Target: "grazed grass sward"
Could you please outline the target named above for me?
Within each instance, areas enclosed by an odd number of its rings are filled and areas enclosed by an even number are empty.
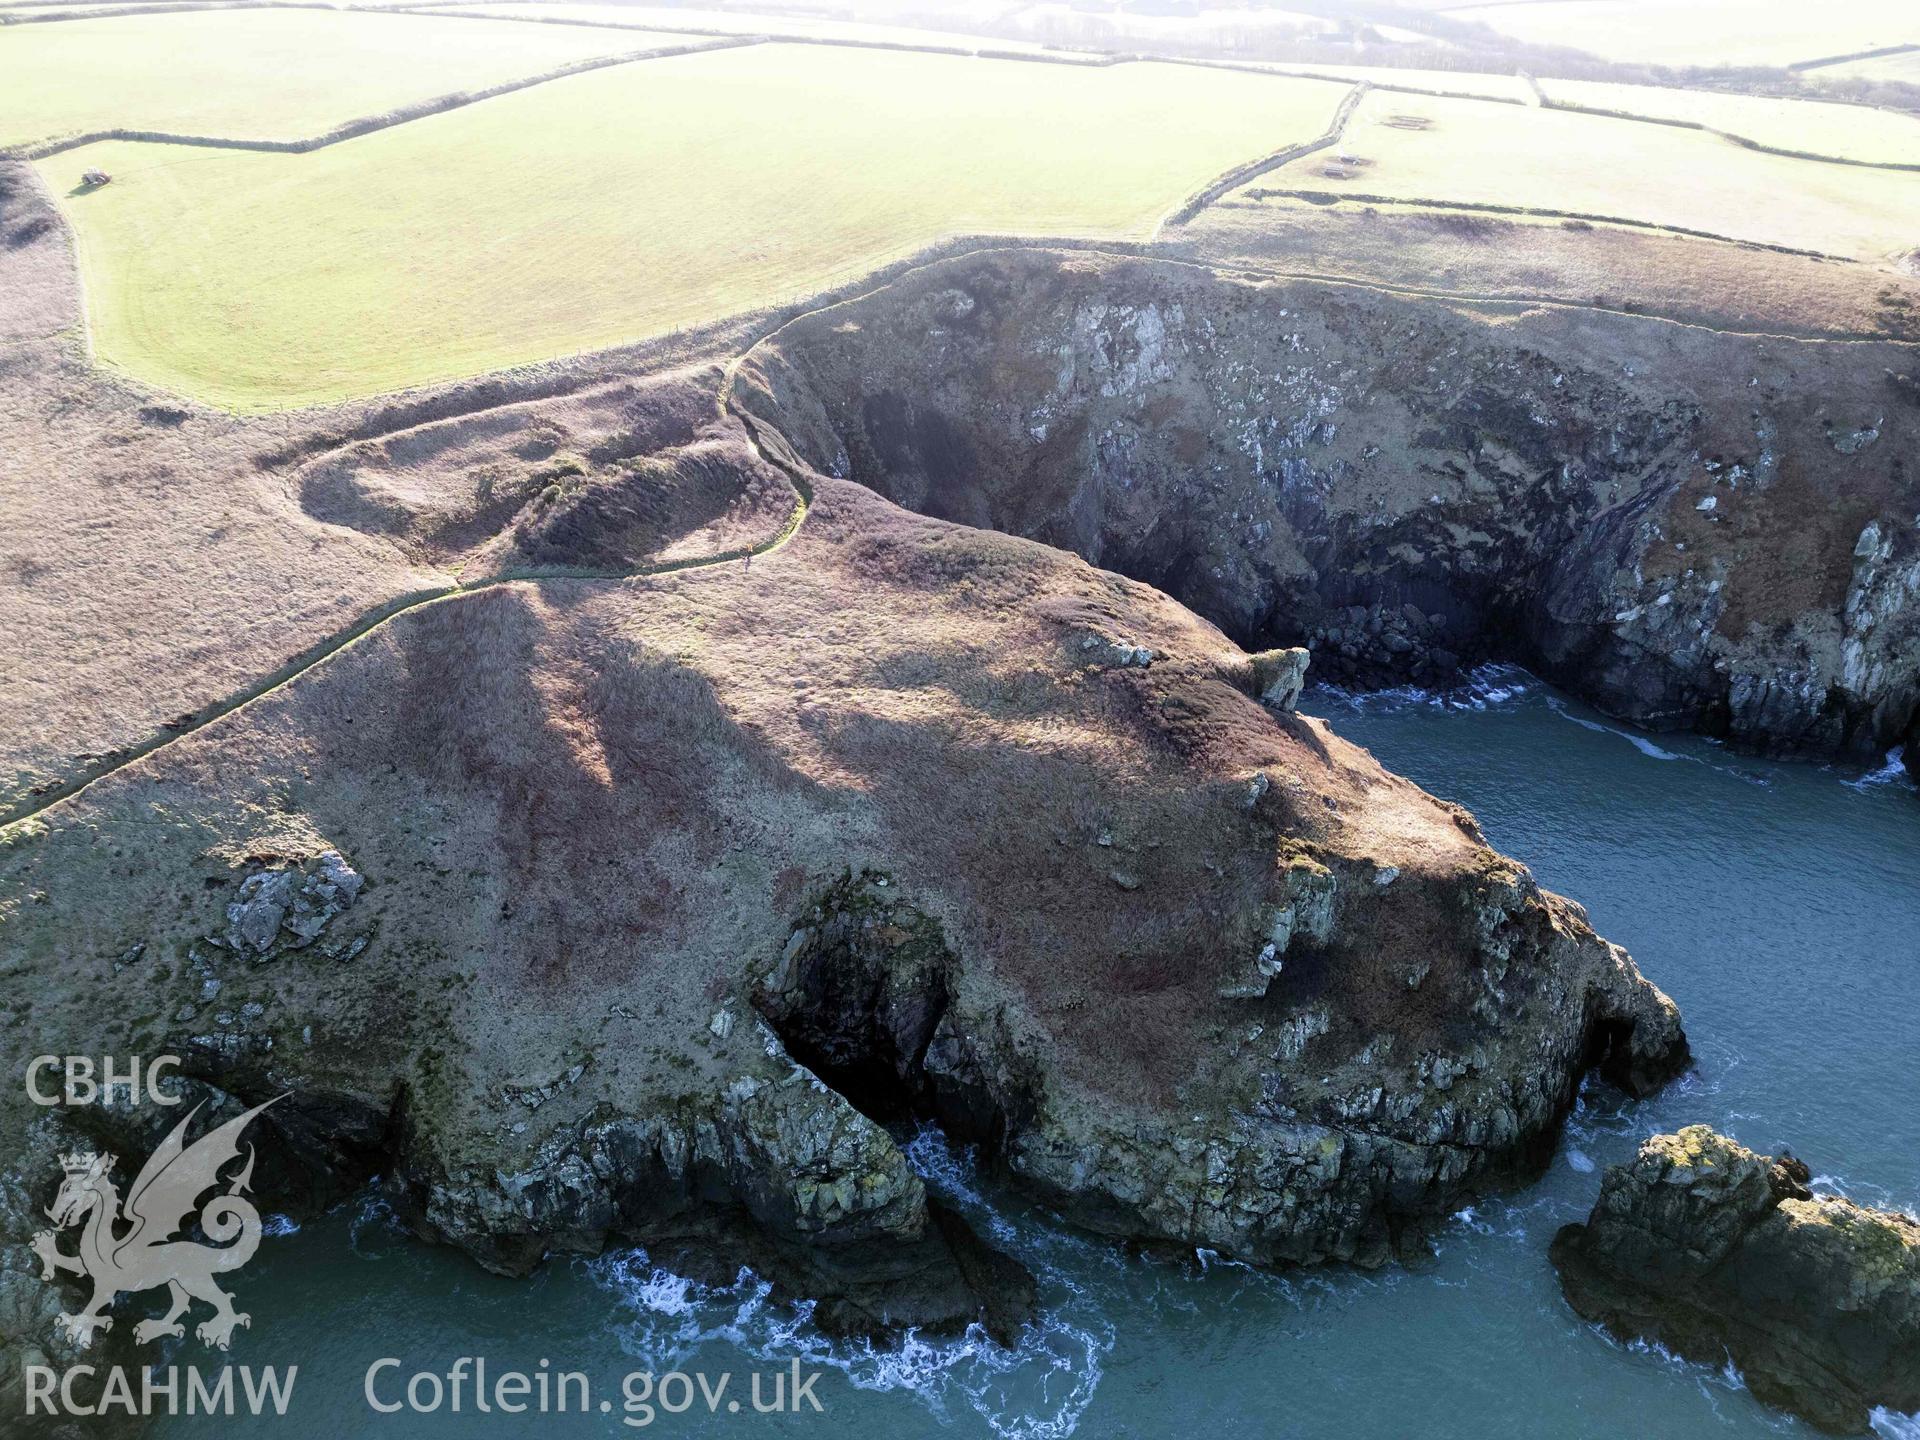
[[[1877,164],[1920,165],[1920,117],[1866,106],[1644,86],[1543,78],[1539,84],[1552,103],[1704,126],[1776,149]]]
[[[535,75],[581,60],[685,42],[687,38],[590,29],[308,9],[252,9],[135,15],[0,28],[0,146],[112,128],[248,139],[300,139],[345,122],[435,97]]]
[[[1325,128],[1346,86],[1150,63],[1098,69],[837,48],[757,46],[620,66],[546,84],[303,155],[269,155],[128,143],[92,145],[39,163],[76,227],[97,355],[138,377],[237,408],[267,408],[367,394],[619,343],[813,293],[958,232],[1145,237],[1161,214],[1212,174]],[[98,165],[116,176],[110,187],[74,195],[81,171]]]
[[[1863,169],[1785,158],[1743,148],[1709,134],[1604,117],[1377,92],[1363,100],[1335,153],[1318,155],[1262,177],[1250,189],[1304,188],[1331,193],[1604,216],[1853,258],[1880,259],[1910,248],[1920,229],[1920,173]]]
[[[956,49],[992,49],[1041,52],[1045,47],[1016,40],[1001,40],[964,32],[832,19],[819,16],[620,3],[595,3],[591,0],[492,0],[476,4],[435,5],[434,13],[471,15],[574,24],[667,28],[741,35],[806,36],[832,41],[885,45],[926,45]]]
[[[1920,49],[1854,61],[1830,67],[1823,67],[1811,73],[1817,78],[1893,82],[1920,85]],[[1913,41],[1920,44],[1920,36],[1915,36]]]
[[[1449,10],[1449,19],[1477,21],[1527,43],[1571,47],[1615,60],[1676,66],[1781,65],[1920,39],[1920,11],[1908,0],[1848,0],[1843,4],[1813,4],[1806,0],[1544,0],[1540,3],[1483,5]]]

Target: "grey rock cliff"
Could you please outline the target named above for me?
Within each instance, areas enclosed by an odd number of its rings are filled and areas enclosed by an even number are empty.
[[[1449,684],[1463,665],[1495,659],[1524,663],[1615,715],[1657,729],[1694,729],[1758,751],[1878,762],[1920,712],[1920,469],[1920,406],[1889,383],[1911,354],[1899,343],[1843,345],[1730,335],[1620,315],[1515,314],[1295,280],[1264,282],[1145,260],[1030,250],[947,260],[783,333],[756,351],[741,396],[819,470],[857,480],[918,511],[1046,541],[1169,591],[1248,646],[1308,645],[1318,678],[1358,684]]]

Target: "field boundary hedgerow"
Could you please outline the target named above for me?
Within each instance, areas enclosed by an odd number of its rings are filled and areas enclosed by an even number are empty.
[[[115,128],[0,148],[0,155],[31,161],[49,158],[87,145],[111,141],[123,141],[269,153],[304,154],[383,130],[547,83],[611,67],[760,44],[758,37],[733,37],[662,49],[652,49],[584,59],[529,77],[523,77],[478,90],[454,92],[382,113],[353,119],[317,136],[293,140],[226,138]]]
[[[1920,43],[1902,43],[1844,54],[1826,56],[1804,61],[1790,63],[1782,67],[1793,72],[1803,72],[1821,68],[1912,53],[1920,50]]]
[[[1207,184],[1162,218],[1151,233],[1155,239],[1166,229],[1183,225],[1231,191],[1265,174],[1336,144],[1343,136],[1351,117],[1370,88],[1367,82],[1361,80],[1339,102],[1327,130],[1314,139],[1285,147],[1259,159],[1234,167]]]
[[[1244,192],[1248,200],[1256,202],[1271,198],[1293,199],[1316,205],[1349,202],[1427,210],[1446,210],[1530,218],[1605,224],[1733,245],[1752,250],[1850,265],[1861,263],[1856,257],[1737,237],[1699,229],[1594,212],[1576,212],[1543,207],[1304,188],[1255,187]]]
[[[1345,83],[1383,92],[1534,108],[1701,132],[1748,150],[1796,161],[1920,173],[1920,162],[1872,160],[1774,145],[1704,122],[1552,98],[1529,72],[1516,72],[1533,100],[1407,84],[1366,76],[1332,70],[1309,71],[1281,62],[1243,61],[1125,51],[1093,52],[1001,47],[824,35],[770,28],[750,32],[578,17],[486,13],[484,0],[466,0],[470,8],[444,5],[444,0],[389,6],[328,6],[313,0],[185,0],[176,4],[88,9],[62,14],[0,16],[0,29],[7,25],[209,11],[295,9],[339,10],[348,13],[544,25],[699,37],[698,43],[593,58],[478,90],[454,92],[393,110],[350,120],[316,136],[293,140],[228,138],[116,127],[0,148],[0,156],[41,159],[90,144],[121,141],[278,153],[306,153],[383,129],[597,69],[712,50],[767,44],[803,45],[1098,68],[1132,64],[1165,64],[1295,79]],[[1290,147],[1246,166],[1240,184],[1334,142],[1332,130],[1309,148]],[[1800,70],[1920,50],[1919,43],[1803,62],[1785,68]],[[1212,200],[1194,204],[1195,196],[1171,213],[1161,224],[1184,224]],[[1214,201],[1235,186],[1214,182]],[[1792,97],[1761,97],[1792,103]]]

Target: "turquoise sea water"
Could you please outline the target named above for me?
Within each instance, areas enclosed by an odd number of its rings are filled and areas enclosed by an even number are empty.
[[[1487,673],[1470,703],[1311,692],[1304,704],[1398,771],[1475,811],[1492,842],[1587,909],[1683,1007],[1698,1067],[1659,1097],[1636,1104],[1589,1085],[1548,1175],[1534,1188],[1454,1217],[1430,1263],[1378,1272],[1259,1273],[1203,1255],[1186,1264],[1126,1257],[979,1183],[967,1159],[927,1132],[911,1148],[932,1182],[1041,1277],[1047,1321],[1012,1352],[967,1339],[882,1352],[824,1341],[795,1310],[770,1305],[753,1277],[713,1290],[658,1272],[637,1252],[555,1264],[527,1283],[494,1279],[453,1254],[409,1242],[371,1199],[267,1243],[238,1288],[254,1319],[230,1359],[301,1368],[288,1417],[257,1421],[164,1420],[157,1434],[539,1440],[631,1434],[859,1437],[1416,1437],[1426,1440],[1808,1436],[1815,1433],[1754,1403],[1734,1374],[1606,1341],[1562,1303],[1545,1252],[1556,1227],[1587,1212],[1604,1166],[1627,1157],[1641,1136],[1703,1120],[1758,1148],[1793,1147],[1824,1185],[1874,1204],[1920,1207],[1920,798],[1904,778],[1753,761],[1693,740],[1635,736],[1517,673]],[[494,1371],[584,1370],[594,1386],[587,1414],[374,1413],[361,1393],[367,1364],[386,1355],[405,1361],[378,1384],[383,1400],[399,1396],[407,1375],[483,1354]],[[623,1424],[622,1375],[675,1370],[733,1376],[713,1415],[703,1399],[642,1429]],[[797,1355],[824,1412],[775,1417],[750,1412],[749,1374],[787,1370]],[[1887,1416],[1884,1435],[1920,1436],[1920,1425]]]

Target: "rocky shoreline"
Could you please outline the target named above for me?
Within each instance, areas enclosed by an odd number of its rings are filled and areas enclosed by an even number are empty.
[[[1492,874],[1473,900],[1471,952],[1491,959],[1503,981],[1556,976],[1506,1031],[1465,1058],[1425,1052],[1409,1070],[1384,1062],[1398,1036],[1372,1034],[1358,1059],[1317,1077],[1329,1059],[1313,1042],[1338,1023],[1330,1006],[1276,1008],[1290,966],[1323,966],[1357,903],[1343,894],[1351,872],[1296,861],[1253,985],[1222,991],[1246,1000],[1244,1026],[1208,1064],[1207,1088],[1258,1098],[1223,1115],[1118,1109],[1065,1083],[951,951],[936,925],[874,875],[846,876],[817,902],[756,989],[756,1005],[798,1058],[853,1100],[884,1117],[933,1119],[955,1138],[978,1145],[997,1171],[1083,1227],[1123,1239],[1211,1249],[1264,1264],[1352,1263],[1368,1267],[1421,1248],[1425,1227],[1478,1195],[1521,1183],[1543,1167],[1581,1074],[1593,1064],[1633,1095],[1658,1087],[1686,1061],[1686,1046],[1671,1005],[1643,983],[1624,954],[1591,936],[1573,912],[1514,873]],[[1400,982],[1414,992],[1442,976],[1407,974]],[[1358,882],[1377,891],[1377,871]]]
[[[550,1256],[632,1242],[695,1272],[747,1260],[840,1332],[1019,1328],[1032,1283],[932,1203],[887,1122],[924,1116],[979,1147],[988,1169],[1093,1232],[1278,1264],[1383,1263],[1461,1203],[1536,1175],[1586,1071],[1644,1093],[1687,1061],[1677,1010],[1579,911],[1487,846],[1474,823],[1284,704],[1300,681],[1300,656],[1251,657],[1166,597],[1041,546],[908,515],[863,488],[815,475],[809,523],[775,556],[618,587],[564,580],[506,585],[404,614],[325,665],[7,833],[0,855],[0,942],[25,1029],[47,1053],[181,1054],[184,1076],[246,1106],[284,1092],[259,1169],[263,1198],[297,1215],[376,1174],[415,1231],[517,1275]],[[146,1138],[106,1111],[85,1112],[92,1136],[0,1096],[9,1118],[2,1269],[9,1349],[53,1354],[52,1319],[70,1298],[19,1259],[56,1175],[50,1157],[85,1141],[135,1154]]]
[[[1920,1412],[1920,1221],[1808,1190],[1809,1169],[1791,1156],[1760,1156],[1702,1125],[1645,1140],[1633,1162],[1609,1169],[1590,1220],[1560,1230],[1551,1254],[1572,1308],[1624,1339],[1646,1339],[1707,1365],[1734,1364],[1755,1396],[1834,1434],[1866,1434],[1875,1408],[1900,1413]]]

